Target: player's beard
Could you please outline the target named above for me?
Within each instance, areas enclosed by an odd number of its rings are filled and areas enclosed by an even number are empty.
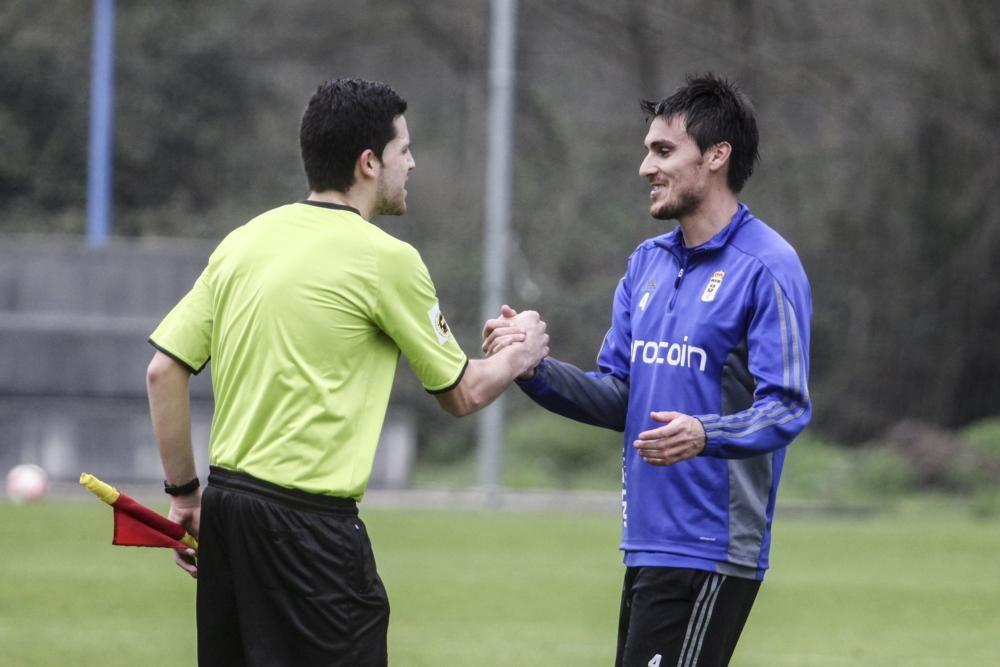
[[[679,219],[692,213],[700,207],[702,202],[702,196],[689,189],[679,193],[675,199],[664,202],[651,208],[650,213],[653,218],[659,220],[668,220]]]

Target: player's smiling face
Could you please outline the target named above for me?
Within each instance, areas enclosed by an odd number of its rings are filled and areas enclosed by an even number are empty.
[[[406,191],[405,187],[409,172],[416,166],[410,148],[410,138],[405,119],[401,114],[394,119],[395,136],[383,149],[377,186],[375,212],[384,215],[403,215],[406,211]]]
[[[703,155],[694,139],[687,133],[685,119],[678,115],[668,119],[657,115],[651,122],[644,142],[647,152],[639,170],[640,175],[648,180],[651,186],[650,195],[650,214],[656,219],[678,219],[697,210],[703,199],[707,184],[707,171]]]

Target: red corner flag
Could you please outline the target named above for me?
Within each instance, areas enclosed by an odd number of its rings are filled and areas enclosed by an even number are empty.
[[[79,482],[96,495],[99,499],[112,506],[114,515],[114,529],[113,544],[127,546],[162,547],[181,549],[193,549],[197,551],[198,545],[194,537],[187,533],[184,527],[141,504],[90,474],[82,473]]]

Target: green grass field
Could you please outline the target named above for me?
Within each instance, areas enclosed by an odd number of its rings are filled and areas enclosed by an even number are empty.
[[[611,666],[622,567],[616,550],[618,527],[615,515],[363,510],[392,604],[389,657],[395,667]],[[734,660],[735,666],[986,666],[1000,664],[1000,522],[977,522],[967,514],[900,513],[860,519],[778,516],[772,566]],[[0,665],[15,667],[81,665],[165,667],[194,664],[193,581],[174,567],[167,551],[110,546],[112,512],[95,501],[22,506],[0,503]]]

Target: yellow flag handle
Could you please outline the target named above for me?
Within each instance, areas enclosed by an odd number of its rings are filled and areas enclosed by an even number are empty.
[[[181,538],[181,542],[197,552],[199,547],[196,539],[189,533],[185,532],[184,536]]]
[[[112,505],[118,500],[120,493],[117,489],[88,473],[81,473],[79,482],[105,503]]]

